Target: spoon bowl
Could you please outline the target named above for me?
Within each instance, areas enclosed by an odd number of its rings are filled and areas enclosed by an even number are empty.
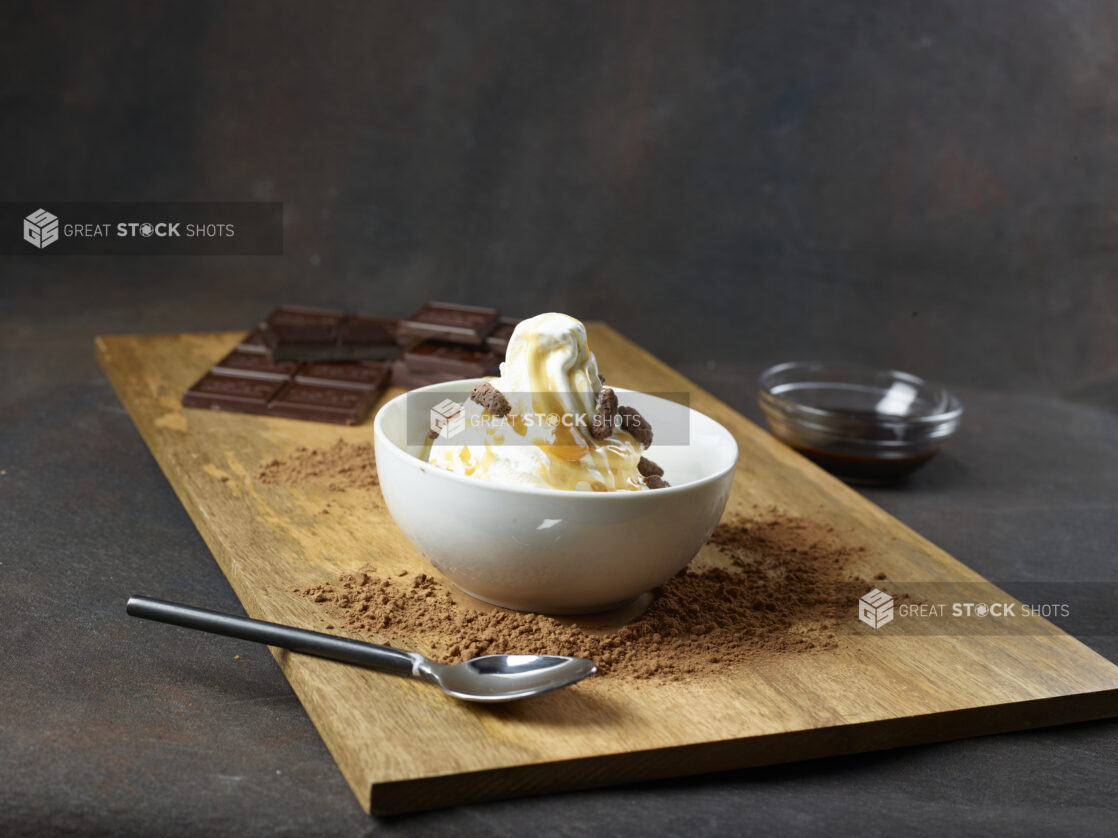
[[[489,655],[450,665],[427,661],[416,666],[420,679],[436,684],[448,694],[459,699],[483,702],[507,701],[537,695],[572,684],[594,673],[597,669],[592,661],[581,658],[546,655]]]

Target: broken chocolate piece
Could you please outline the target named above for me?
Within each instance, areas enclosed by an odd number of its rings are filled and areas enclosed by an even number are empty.
[[[273,311],[263,323],[261,337],[273,360],[312,361],[390,360],[398,355],[398,346],[396,342],[396,319],[348,314],[340,311],[287,306],[283,306]]]
[[[638,463],[638,470],[641,475],[647,478],[653,476],[662,477],[664,473],[663,469],[654,462],[642,456]]]
[[[328,341],[336,338],[338,327],[346,316],[341,311],[295,306],[281,306],[272,312],[263,323],[266,343],[270,332],[286,341],[297,342],[315,342]]]
[[[614,419],[618,409],[618,400],[614,391],[610,388],[603,387],[597,395],[595,407],[596,412],[591,424],[590,433],[593,438],[600,439],[608,437],[614,431]]]
[[[645,484],[651,489],[670,488],[670,484],[658,475],[653,475],[646,477]]]
[[[621,428],[633,435],[644,448],[650,447],[653,439],[653,433],[649,424],[639,412],[632,407],[620,406],[616,411],[621,417]]]
[[[482,382],[474,387],[470,395],[470,399],[487,410],[492,416],[501,417],[508,415],[511,410],[511,406],[507,398],[489,382]]]
[[[397,335],[399,341],[430,338],[447,342],[480,347],[497,326],[500,317],[498,309],[438,302],[428,302],[410,316],[399,323]]]

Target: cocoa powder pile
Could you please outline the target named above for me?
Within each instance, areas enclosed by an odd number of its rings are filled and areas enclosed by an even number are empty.
[[[725,667],[776,653],[820,651],[836,647],[835,630],[841,621],[856,620],[855,603],[871,584],[850,569],[865,562],[865,547],[849,544],[834,527],[771,509],[754,517],[741,517],[720,525],[710,539],[718,555],[694,562],[655,591],[645,612],[621,627],[580,626],[577,617],[568,619],[465,604],[447,583],[426,574],[382,576],[370,565],[335,582],[296,590],[328,609],[329,620],[350,632],[408,648],[422,649],[440,661],[455,662],[486,654],[504,653],[573,655],[592,659],[608,678],[680,680],[723,671]]]
[[[320,449],[297,448],[289,455],[282,459],[275,458],[265,463],[256,473],[256,478],[265,484],[275,484],[299,488],[322,488],[340,492],[349,489],[372,489],[379,485],[375,464],[373,446],[369,443],[348,443],[340,437],[332,446]]]

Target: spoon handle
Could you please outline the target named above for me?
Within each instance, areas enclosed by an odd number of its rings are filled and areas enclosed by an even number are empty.
[[[206,609],[139,596],[131,596],[125,609],[129,615],[255,642],[262,643],[293,651],[359,665],[383,672],[412,677],[416,665],[425,660],[421,655],[383,646],[263,621],[231,615]]]

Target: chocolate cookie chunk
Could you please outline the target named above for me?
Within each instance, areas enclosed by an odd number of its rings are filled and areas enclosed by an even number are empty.
[[[616,411],[621,417],[621,428],[633,435],[644,448],[650,447],[653,439],[653,432],[647,420],[634,408],[626,406],[620,406]]]
[[[661,477],[664,473],[663,469],[654,462],[642,456],[638,463],[638,470],[641,475],[646,478],[654,476]]]
[[[608,437],[613,431],[614,418],[618,409],[618,398],[612,389],[603,387],[597,395],[595,408],[596,412],[591,424],[590,433],[593,438],[600,439]]]
[[[506,397],[489,382],[484,382],[475,386],[471,392],[470,399],[484,408],[494,417],[503,417],[509,414],[512,408]]]
[[[661,477],[657,475],[651,475],[645,478],[645,484],[651,489],[667,488],[671,485]]]

